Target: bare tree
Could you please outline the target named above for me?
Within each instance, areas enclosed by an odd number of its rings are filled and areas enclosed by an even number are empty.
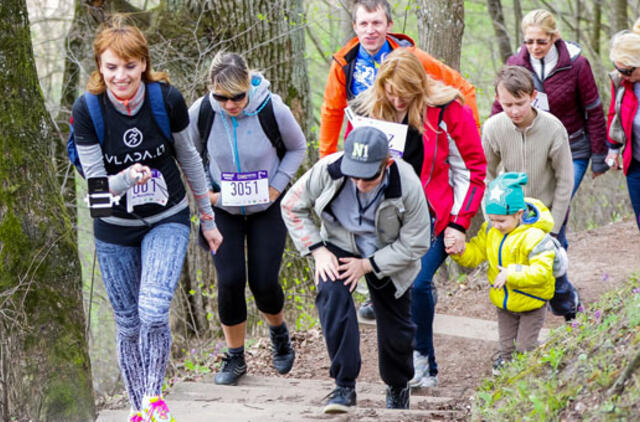
[[[487,5],[497,39],[501,58],[503,63],[512,55],[512,51],[510,38],[507,29],[504,17],[503,9],[500,0],[487,0]]]
[[[93,421],[95,413],[90,365],[85,338],[79,265],[75,247],[75,237],[60,192],[60,186],[53,170],[52,145],[56,142],[51,118],[47,112],[35,69],[29,23],[25,0],[5,0],[0,5],[0,124],[0,151],[0,237],[0,325],[2,333],[2,391],[4,415],[10,414],[18,418],[46,421]]]
[[[420,47],[436,58],[442,61],[454,69],[459,70],[460,66],[461,44],[462,38],[464,31],[464,2],[461,0],[420,0],[420,6],[417,11],[418,17],[419,41]]]
[[[593,0],[593,18],[591,30],[591,44],[596,55],[600,54],[600,38],[602,26],[602,0]]]
[[[614,33],[628,28],[628,21],[627,23],[628,15],[627,16],[628,0],[612,0],[613,4],[612,11],[613,15],[612,18],[612,32]]]
[[[523,17],[522,7],[520,0],[513,0],[514,17],[515,21],[514,29],[514,35],[516,50],[521,43],[520,34],[521,36],[521,27],[520,27]]]

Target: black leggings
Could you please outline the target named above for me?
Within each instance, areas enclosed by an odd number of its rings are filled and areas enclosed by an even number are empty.
[[[215,212],[217,226],[223,237],[223,241],[214,258],[214,262],[218,277],[218,309],[220,321],[225,325],[234,326],[247,320],[247,308],[245,298],[245,287],[247,278],[245,268],[245,259],[247,263],[249,287],[254,296],[257,307],[262,313],[277,314],[284,308],[284,294],[279,282],[279,270],[284,249],[287,231],[281,217],[280,204],[281,195],[269,208],[261,212],[245,216],[241,215],[234,215],[217,208]],[[245,237],[246,239],[246,249],[248,256],[245,258]]]

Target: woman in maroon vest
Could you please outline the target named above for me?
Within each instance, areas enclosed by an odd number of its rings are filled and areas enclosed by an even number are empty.
[[[512,56],[507,60],[507,64],[521,66],[529,70],[533,76],[537,94],[534,104],[537,108],[551,113],[563,122],[568,134],[574,163],[574,183],[573,196],[577,190],[586,171],[590,158],[594,178],[610,169],[605,160],[607,153],[605,120],[601,101],[589,62],[581,53],[581,48],[578,44],[561,39],[554,17],[546,10],[539,9],[529,12],[523,19],[521,25],[524,37],[524,44],[517,54]],[[495,101],[492,110],[492,115],[502,111],[499,102]],[[559,237],[564,237],[564,227]]]

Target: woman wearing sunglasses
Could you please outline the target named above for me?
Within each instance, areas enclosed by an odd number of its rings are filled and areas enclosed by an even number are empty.
[[[278,278],[286,237],[286,228],[281,218],[280,205],[281,195],[302,162],[306,151],[306,141],[303,133],[291,112],[279,96],[270,92],[270,83],[260,74],[249,69],[243,57],[234,53],[219,52],[213,59],[209,73],[211,91],[190,107],[190,126],[199,152],[204,155],[204,162],[213,188],[208,195],[216,210],[216,222],[226,241],[213,257],[218,279],[218,311],[228,350],[221,369],[215,376],[216,384],[233,385],[247,370],[244,355],[244,345],[247,311],[245,288],[247,280],[254,296],[256,305],[268,322],[273,351],[273,365],[280,374],[288,373],[292,369],[294,354],[287,326],[283,318],[284,295]],[[284,151],[278,151],[265,131],[265,110],[269,106],[272,113],[270,128],[279,133]],[[208,114],[210,131],[200,136],[199,119],[205,118],[201,110],[208,100],[213,112]]]
[[[465,233],[478,210],[483,196],[486,162],[479,134],[470,109],[462,104],[462,97],[459,91],[432,79],[425,73],[418,59],[405,49],[398,49],[390,53],[381,64],[374,85],[350,103],[357,114],[388,121],[407,124],[409,128],[402,158],[410,164],[421,179],[431,216],[431,231],[430,248],[421,260],[421,270],[413,284],[411,295],[411,317],[417,327],[414,357],[414,376],[410,383],[411,387],[434,387],[438,385],[438,371],[433,343],[433,324],[436,300],[432,280],[436,271],[446,258],[448,253],[458,253],[463,250],[465,243]]]
[[[534,104],[537,108],[551,113],[562,122],[568,132],[574,166],[574,185],[572,196],[576,193],[586,171],[590,159],[594,179],[610,169],[605,160],[607,153],[605,120],[601,101],[589,62],[581,53],[581,47],[576,43],[562,40],[553,15],[546,10],[538,9],[528,13],[521,22],[524,44],[517,54],[507,59],[507,64],[525,67],[532,73],[537,94]],[[497,99],[492,107],[492,115],[503,111]],[[566,223],[559,234],[560,241],[566,246],[565,232]]]
[[[638,19],[631,31],[623,31],[615,35],[612,41],[610,57],[618,75],[612,74],[612,90],[611,101],[608,116],[610,146],[617,151],[622,147],[622,167],[627,179],[628,190],[638,226],[640,229],[640,109],[638,105],[640,101],[640,19]],[[611,136],[614,132],[610,126],[620,124],[624,136],[615,136],[615,141]],[[615,167],[618,167],[617,153],[614,159]],[[620,98],[616,84],[621,87]],[[616,115],[618,122],[614,122]],[[615,103],[619,102],[618,108]]]

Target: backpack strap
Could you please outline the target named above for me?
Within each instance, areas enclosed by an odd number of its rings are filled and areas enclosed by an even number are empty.
[[[87,91],[84,95],[85,102],[97,136],[99,141],[100,146],[102,146],[104,142],[104,124],[102,112],[99,102],[98,96]]]
[[[156,82],[146,83],[149,94],[150,103],[153,115],[156,122],[168,141],[172,142],[170,121],[167,113],[160,83]]]
[[[276,151],[279,158],[281,161],[287,151],[282,138],[275,116],[271,96],[269,95],[258,109],[261,111],[258,114],[259,120],[263,130],[276,150]]]
[[[213,109],[208,92],[202,98],[198,114],[197,126],[202,146],[201,158],[205,169],[208,169],[209,162],[207,148],[208,139],[215,119],[215,112]]]

